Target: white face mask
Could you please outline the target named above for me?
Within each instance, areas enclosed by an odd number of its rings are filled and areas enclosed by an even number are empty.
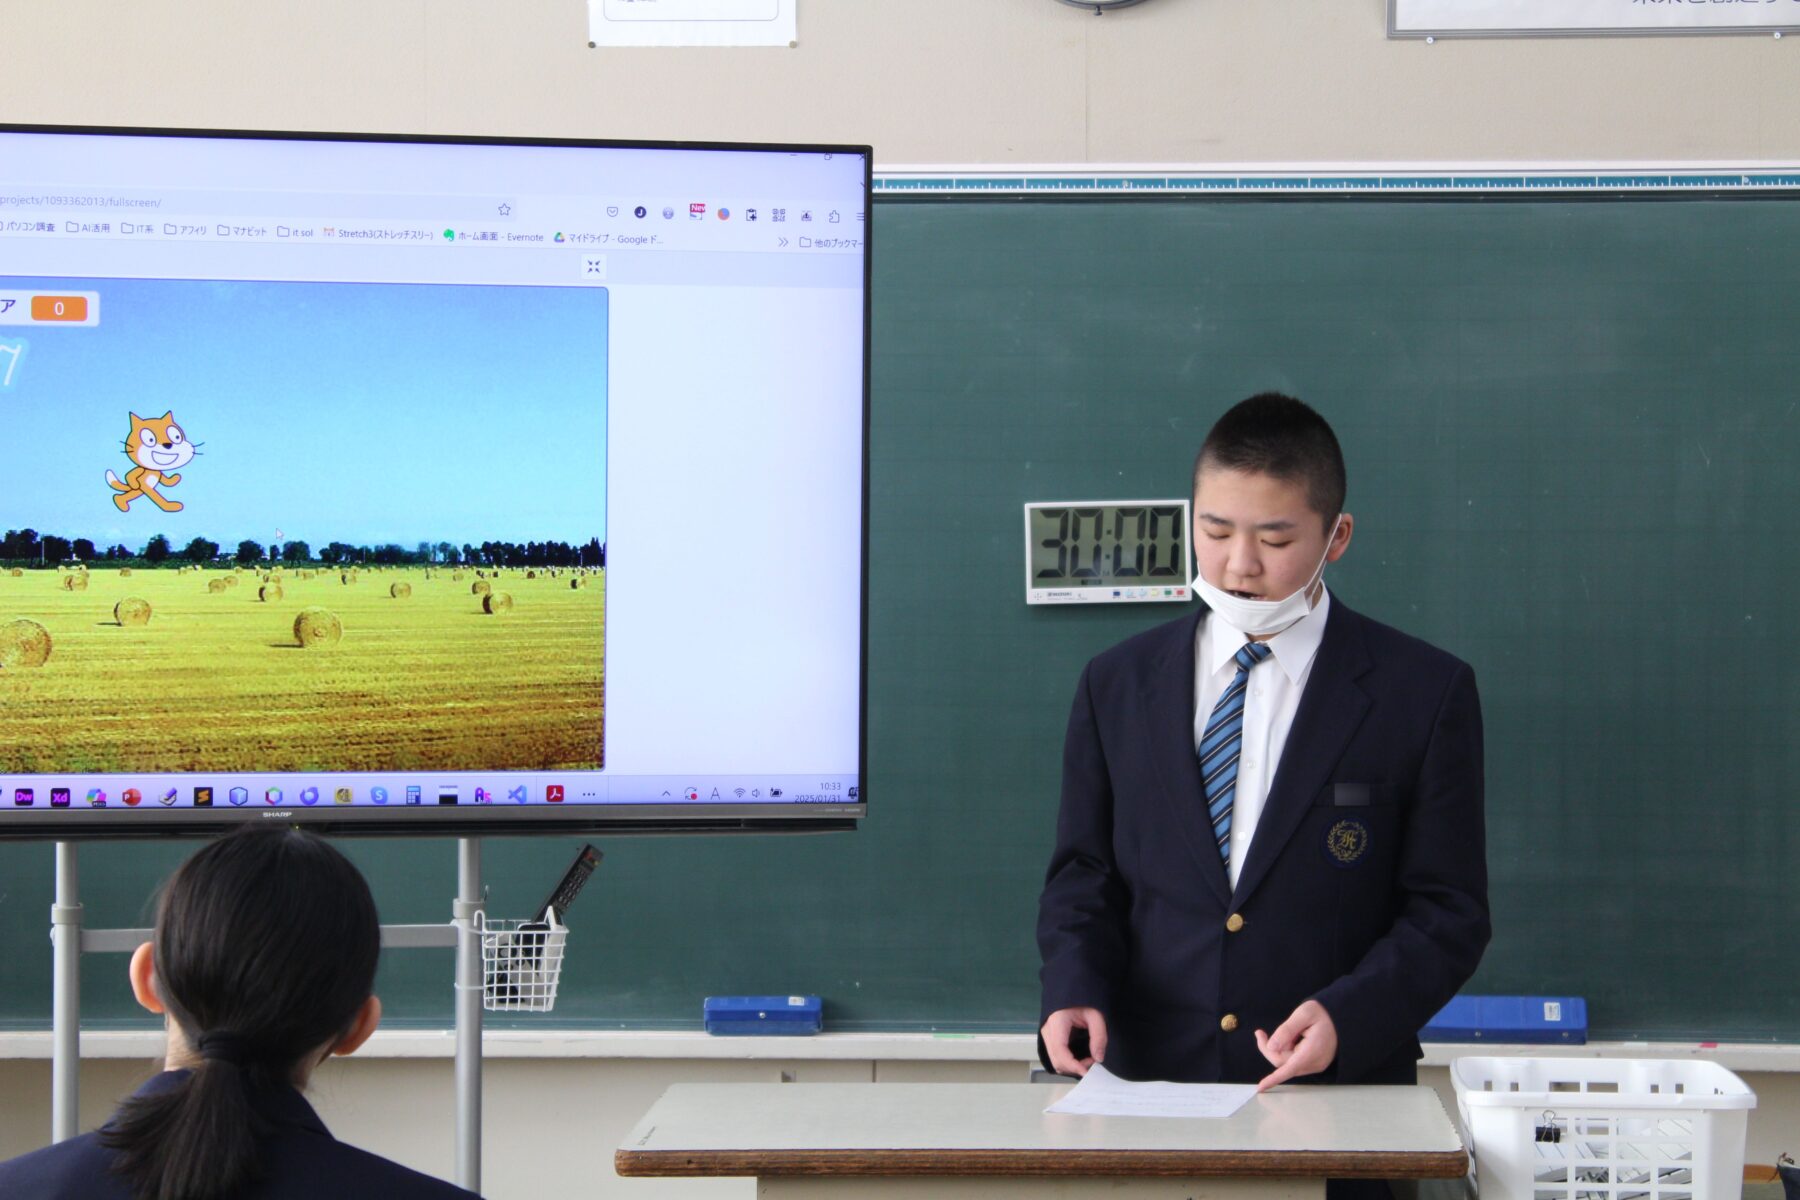
[[[1307,582],[1291,595],[1279,601],[1253,600],[1236,597],[1210,584],[1197,572],[1191,583],[1194,592],[1227,623],[1249,636],[1277,635],[1311,612],[1312,604],[1307,594],[1320,581],[1330,549],[1342,519],[1341,513],[1328,536],[1326,550]]]

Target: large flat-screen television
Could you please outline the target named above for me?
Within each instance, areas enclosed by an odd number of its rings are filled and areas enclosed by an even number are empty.
[[[472,835],[585,829],[714,830],[846,828],[864,813],[870,157],[867,147],[644,143],[0,126],[0,414],[10,446],[0,497],[0,838],[201,833],[246,820],[285,820],[350,832]]]

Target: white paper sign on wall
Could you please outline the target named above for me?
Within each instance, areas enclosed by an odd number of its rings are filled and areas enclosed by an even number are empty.
[[[1778,33],[1800,30],[1800,0],[1389,0],[1389,36],[1394,37],[1454,36],[1621,35],[1721,33]]]
[[[788,46],[796,44],[797,23],[795,13],[798,0],[589,0],[590,42],[596,46]]]

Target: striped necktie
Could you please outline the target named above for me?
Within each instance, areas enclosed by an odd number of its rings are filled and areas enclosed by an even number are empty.
[[[1266,643],[1247,642],[1232,656],[1238,672],[1213,708],[1197,749],[1209,814],[1222,860],[1229,869],[1231,824],[1241,746],[1248,675],[1252,667],[1270,657],[1271,651]]]

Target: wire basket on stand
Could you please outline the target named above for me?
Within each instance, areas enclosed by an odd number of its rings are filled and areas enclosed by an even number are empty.
[[[488,920],[484,912],[475,914],[475,928],[480,938],[483,972],[483,1008],[488,1011],[549,1012],[555,1004],[568,932],[551,909],[544,920]]]

